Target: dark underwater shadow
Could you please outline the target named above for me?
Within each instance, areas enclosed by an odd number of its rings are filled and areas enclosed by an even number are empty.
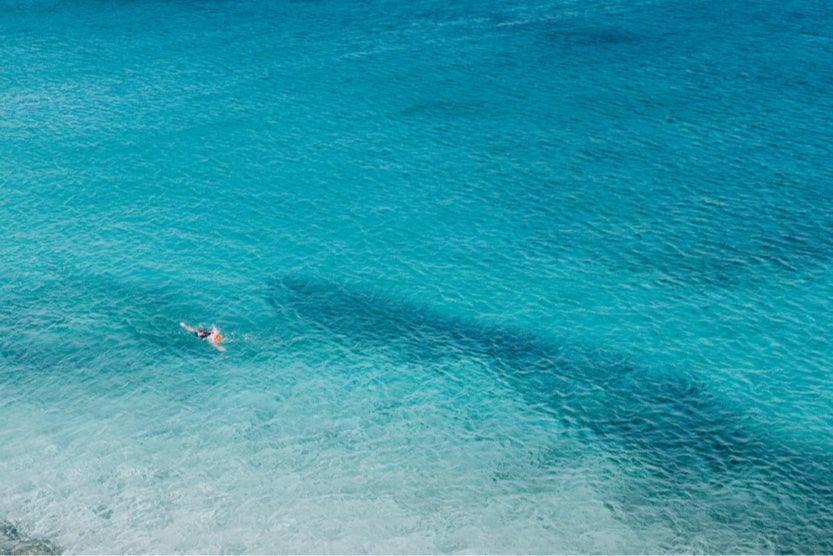
[[[664,515],[680,538],[680,546],[687,546],[693,528],[686,526],[688,508],[680,500],[697,501],[715,519],[749,533],[747,550],[773,545],[778,551],[830,552],[833,548],[833,468],[825,450],[791,446],[747,427],[743,415],[722,403],[695,379],[640,368],[619,355],[591,347],[562,344],[525,330],[444,315],[428,307],[400,300],[379,292],[337,282],[292,275],[270,283],[266,300],[284,317],[296,317],[356,350],[392,350],[409,361],[428,362],[456,357],[487,360],[497,379],[509,385],[533,408],[551,414],[584,439],[602,442],[606,453],[626,474],[620,502],[628,510],[617,517],[627,521],[644,509],[646,515],[654,515],[652,505],[665,507]],[[751,504],[740,508],[733,502],[712,502],[704,487],[720,492],[740,482],[763,498],[778,498],[774,505]],[[541,467],[570,465],[555,454],[539,458]],[[734,547],[714,546],[712,550],[730,550]]]
[[[549,24],[544,34],[545,40],[551,45],[560,45],[564,47],[601,47],[625,45],[640,45],[644,38],[631,30],[620,27],[599,25],[594,26],[586,25],[576,25],[575,21],[564,22],[558,21]]]

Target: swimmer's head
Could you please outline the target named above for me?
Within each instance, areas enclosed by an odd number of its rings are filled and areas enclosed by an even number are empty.
[[[218,332],[215,332],[212,337],[213,341],[216,342],[221,342],[223,338],[222,337]]]

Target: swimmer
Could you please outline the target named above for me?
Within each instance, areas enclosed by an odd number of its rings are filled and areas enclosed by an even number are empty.
[[[212,325],[210,329],[192,327],[181,321],[180,325],[184,330],[195,335],[198,339],[206,340],[211,346],[219,351],[224,352],[226,348],[218,344],[224,340],[216,326]]]

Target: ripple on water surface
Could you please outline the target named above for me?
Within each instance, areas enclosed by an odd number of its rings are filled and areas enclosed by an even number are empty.
[[[0,2],[0,60],[8,60],[0,80],[0,552],[833,552],[832,366],[833,222],[830,188],[833,12],[810,0],[678,3],[601,1],[443,4],[427,0],[403,4],[123,3],[104,10],[95,2]],[[180,321],[220,324],[229,348],[220,356],[178,328]]]

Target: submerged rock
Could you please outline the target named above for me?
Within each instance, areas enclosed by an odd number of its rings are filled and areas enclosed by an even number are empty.
[[[18,526],[8,521],[0,520],[0,554],[18,555],[19,554],[61,554],[62,550],[60,546],[48,539],[40,537],[30,536]]]

